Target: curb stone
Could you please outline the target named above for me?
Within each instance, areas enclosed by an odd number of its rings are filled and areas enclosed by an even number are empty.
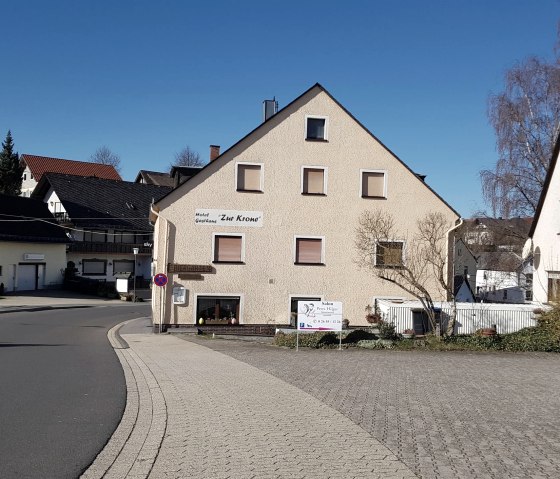
[[[119,334],[119,329],[134,319],[115,325],[108,333],[108,338],[122,366],[125,377],[127,392],[127,400],[122,419],[109,441],[90,466],[82,475],[82,479],[101,479],[133,477],[137,479],[148,477],[159,452],[166,428],[167,422],[167,409],[164,396],[155,377],[140,357],[129,348],[127,343]]]

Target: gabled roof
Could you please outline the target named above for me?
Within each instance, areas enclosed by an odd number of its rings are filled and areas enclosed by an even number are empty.
[[[464,276],[456,275],[454,278],[454,295],[456,296],[463,285],[464,284],[465,284],[473,299],[474,301],[474,292],[473,292],[469,282]]]
[[[115,180],[122,180],[122,178],[113,166],[96,163],[70,160],[40,156],[26,154],[22,154],[19,159],[28,166],[35,180],[39,183],[44,173],[57,173],[81,176],[94,176],[100,178]]]
[[[455,244],[455,248],[457,248],[457,245],[460,243],[462,246],[475,261],[477,261],[477,258],[472,252],[468,246],[463,240],[464,239],[460,238],[456,240]]]
[[[165,186],[174,187],[174,178],[168,173],[158,172],[146,170],[140,170],[135,180],[135,183],[140,183],[141,181],[145,184],[148,184],[160,186]]]
[[[311,87],[287,105],[281,109],[275,114],[259,125],[253,130],[229,148],[222,153],[215,159],[204,166],[195,174],[183,183],[177,188],[181,188],[184,185],[189,183],[196,175],[203,171],[212,164],[219,161],[230,151],[245,140],[256,134],[285,110],[289,108],[299,100],[316,88],[323,92],[343,110],[347,114],[370,136],[377,142],[392,156],[408,170],[423,186],[427,188],[439,199],[454,213],[459,217],[462,216],[453,208],[438,194],[414,172],[393,152],[385,145],[358,120],[341,104],[319,83],[317,83]]]
[[[529,237],[532,238],[542,210],[553,174],[557,163],[558,157],[560,154],[560,134],[559,134],[553,151],[552,156],[545,180],[543,187],[532,224],[528,234]]]
[[[66,243],[71,243],[64,229],[58,226],[56,221],[48,209],[46,204],[39,200],[16,196],[11,196],[0,194],[0,241],[31,242]]]
[[[98,178],[46,173],[35,189],[32,196],[44,200],[51,187],[58,197],[73,224],[83,227],[96,228],[110,228],[120,230],[149,231],[153,230],[148,220],[150,205],[153,201],[157,201],[164,195],[171,191],[171,187],[160,186]]]

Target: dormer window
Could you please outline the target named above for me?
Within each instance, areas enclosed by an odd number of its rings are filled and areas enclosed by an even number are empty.
[[[313,116],[307,115],[305,118],[306,121],[305,126],[305,136],[306,140],[315,141],[328,141],[328,117],[320,116]]]

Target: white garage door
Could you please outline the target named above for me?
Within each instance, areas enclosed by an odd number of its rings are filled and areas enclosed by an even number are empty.
[[[17,290],[20,291],[35,290],[37,283],[37,265],[18,265],[18,276],[17,281],[18,285]]]

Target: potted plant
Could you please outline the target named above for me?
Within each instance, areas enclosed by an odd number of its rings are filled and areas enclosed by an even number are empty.
[[[405,329],[402,333],[403,338],[408,339],[414,338],[415,334],[413,329]]]
[[[346,318],[342,320],[342,328],[344,329],[348,329],[349,327],[349,320]]]
[[[369,323],[374,327],[378,326],[382,321],[381,316],[379,313],[375,312],[373,308],[369,305],[367,305],[365,309],[366,313],[365,320]]]

